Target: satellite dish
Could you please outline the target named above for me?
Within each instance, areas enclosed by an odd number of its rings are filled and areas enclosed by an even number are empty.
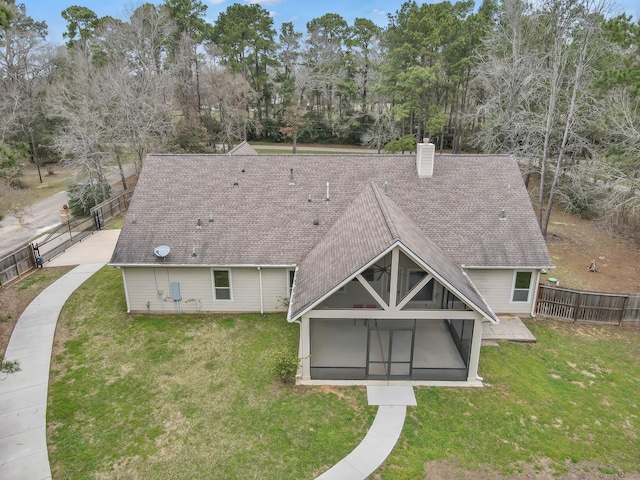
[[[170,247],[165,245],[160,245],[154,249],[154,253],[157,257],[164,258],[170,253]]]

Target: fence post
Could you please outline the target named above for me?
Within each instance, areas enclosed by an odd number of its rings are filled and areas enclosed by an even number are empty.
[[[629,295],[627,295],[624,300],[620,315],[618,326],[621,326],[623,322],[625,316],[628,303],[629,299]]]
[[[577,322],[578,314],[579,309],[581,305],[581,301],[582,295],[583,294],[579,293],[578,294],[576,305],[574,308],[575,308],[574,313],[573,323],[575,323]]]

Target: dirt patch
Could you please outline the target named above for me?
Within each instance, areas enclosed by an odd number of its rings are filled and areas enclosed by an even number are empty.
[[[624,480],[640,480],[640,473],[619,474],[606,466],[591,462],[585,462],[573,463],[567,460],[561,468],[556,468],[548,458],[531,464],[522,464],[514,465],[514,472],[507,474],[502,474],[479,465],[478,470],[469,470],[462,467],[457,462],[443,461],[433,461],[425,464],[425,479],[434,480],[484,480],[490,478],[496,480],[521,480],[534,478],[541,480],[609,480],[613,479]]]
[[[618,234],[596,222],[578,218],[563,212],[554,210],[549,227],[547,245],[556,269],[549,271],[548,275],[559,280],[561,286],[573,288],[616,293],[633,293],[640,292],[640,250],[631,239]],[[599,270],[594,273],[586,271],[593,259]]]
[[[22,313],[31,302],[47,287],[74,267],[54,267],[34,271],[15,283],[7,287],[0,288],[0,359],[3,356],[16,323]]]
[[[334,394],[340,398],[344,398],[345,394],[341,390],[334,386],[326,385],[322,385],[324,386],[319,386],[318,389],[324,393],[330,393]]]

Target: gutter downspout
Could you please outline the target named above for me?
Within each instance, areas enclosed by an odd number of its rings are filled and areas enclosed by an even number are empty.
[[[261,267],[257,267],[257,268],[259,275],[259,280],[260,300],[260,313],[264,315],[264,308],[263,289],[263,285]]]
[[[540,275],[540,270],[536,270],[536,276],[535,287],[532,305],[530,314],[532,318],[536,318],[536,311],[535,313],[538,298],[538,294],[540,289],[539,287]]]
[[[125,272],[125,268],[122,268],[121,271],[122,276],[126,302],[127,306],[127,314],[131,313],[129,296]]]

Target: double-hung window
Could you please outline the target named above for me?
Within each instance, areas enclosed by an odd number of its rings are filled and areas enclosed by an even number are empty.
[[[512,296],[512,302],[528,302],[530,298],[531,287],[533,278],[534,276],[532,271],[516,271],[514,276],[514,280]]]
[[[231,283],[231,275],[229,270],[222,270],[214,269],[212,273],[213,278],[214,294],[214,300],[232,300]]]

